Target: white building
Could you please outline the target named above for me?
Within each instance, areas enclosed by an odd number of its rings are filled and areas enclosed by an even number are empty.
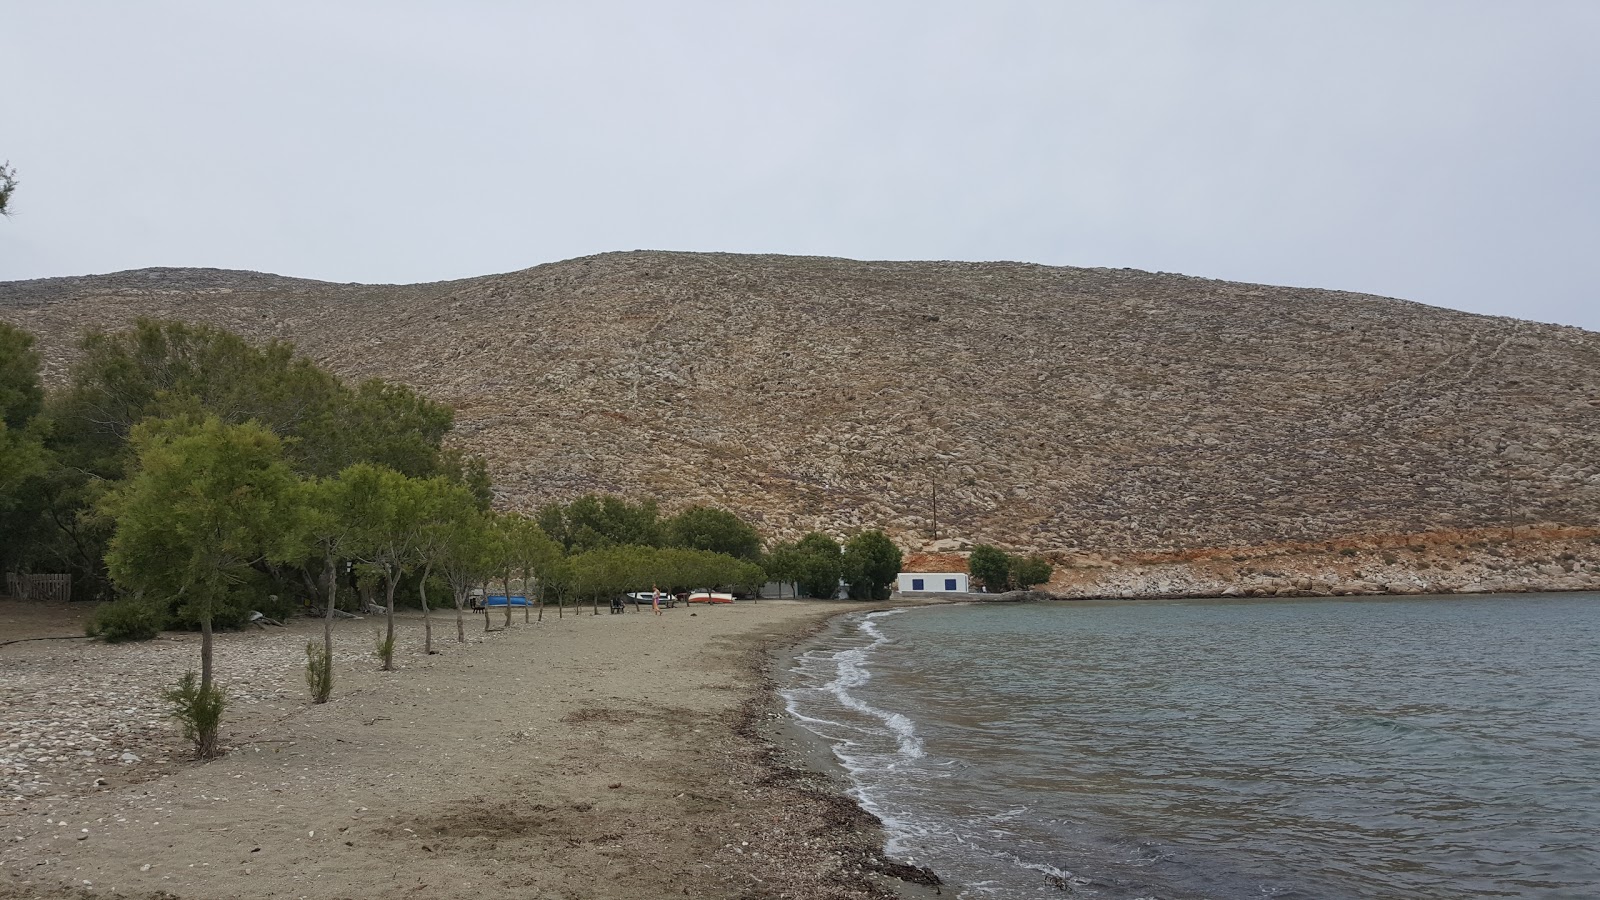
[[[964,572],[900,572],[898,576],[898,590],[903,593],[908,592],[969,592],[969,575]]]

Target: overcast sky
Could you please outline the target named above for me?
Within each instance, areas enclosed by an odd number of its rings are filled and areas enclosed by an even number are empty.
[[[1347,289],[1600,330],[1600,1],[1060,2],[453,2],[40,2],[8,4],[0,19],[0,152],[20,173],[12,218],[0,222],[0,279],[95,273],[157,265],[241,268],[338,281],[407,282],[489,274],[602,251],[642,248],[816,254],[869,259],[1019,260],[1061,265],[1120,266],[1256,282]]]

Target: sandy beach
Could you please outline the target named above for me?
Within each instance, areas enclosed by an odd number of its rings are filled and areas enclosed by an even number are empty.
[[[284,898],[436,898],[887,897],[902,884],[882,873],[878,824],[838,793],[836,782],[804,765],[805,747],[785,729],[771,696],[770,662],[833,615],[865,605],[782,601],[637,613],[553,616],[485,635],[482,615],[468,616],[468,644],[457,644],[451,611],[435,618],[436,655],[422,655],[420,614],[402,617],[395,672],[380,672],[371,648],[382,617],[338,622],[334,700],[310,706],[303,681],[304,644],[321,633],[317,619],[218,637],[218,674],[235,701],[223,730],[227,755],[204,764],[190,759],[174,724],[164,720],[158,692],[198,660],[198,636],[168,633],[151,643],[110,646],[79,640],[26,640],[0,649],[0,897]],[[0,607],[0,640],[81,633],[79,610],[46,612],[9,602]]]

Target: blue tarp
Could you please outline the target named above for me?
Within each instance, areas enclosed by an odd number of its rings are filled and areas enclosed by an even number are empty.
[[[508,602],[507,597],[503,595],[490,595],[485,598],[483,605],[487,607],[505,606]],[[523,596],[511,596],[508,603],[512,606],[527,606],[531,605],[527,598]]]

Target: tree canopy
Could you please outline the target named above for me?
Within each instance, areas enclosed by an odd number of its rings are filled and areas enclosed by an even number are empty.
[[[761,540],[755,529],[728,511],[696,504],[665,521],[664,527],[668,541],[673,546],[719,553],[752,562],[759,561],[761,552]]]
[[[991,591],[998,592],[1005,590],[1009,579],[1010,561],[1007,554],[994,546],[983,544],[973,546],[968,558],[968,570],[970,576],[980,582],[983,587]]]
[[[973,547],[969,555],[968,564],[969,573],[973,578],[978,579],[987,590],[995,592],[1016,589],[1026,590],[1034,586],[1048,582],[1053,572],[1053,566],[1041,556],[1014,557],[991,545],[980,544]]]
[[[10,215],[10,202],[17,184],[15,168],[8,162],[0,164],[0,216]]]
[[[34,440],[49,454],[43,474],[38,472],[36,448],[19,449],[15,432],[0,440],[0,451],[19,460],[13,469],[33,473],[22,485],[6,485],[0,500],[0,563],[72,572],[81,597],[109,594],[104,562],[110,531],[102,519],[89,513],[102,493],[130,476],[129,436],[139,423],[150,419],[193,420],[214,417],[224,424],[254,423],[278,437],[284,462],[300,477],[327,478],[359,462],[380,464],[412,478],[443,476],[468,488],[480,509],[488,509],[488,476],[482,461],[441,446],[452,421],[451,411],[405,387],[372,380],[350,387],[278,341],[256,346],[231,333],[211,327],[144,318],[123,332],[87,334],[67,385],[46,397],[39,388],[38,363],[28,335],[0,323],[0,413],[7,425],[32,418]]]
[[[219,607],[250,577],[257,560],[291,558],[296,554],[295,537],[299,532],[295,476],[283,460],[281,440],[257,424],[230,425],[212,416],[197,420],[156,419],[137,425],[129,437],[136,459],[134,475],[102,497],[100,508],[116,523],[105,559],[111,577],[121,589],[149,600],[181,602],[203,626],[201,687],[210,688],[210,624]]]
[[[820,532],[810,532],[802,537],[793,547],[794,577],[803,595],[820,598],[833,598],[837,592],[842,573],[841,549],[837,541],[828,535]],[[789,548],[783,548],[782,552],[789,553]]]
[[[850,586],[851,599],[885,600],[889,597],[902,563],[902,553],[882,531],[870,530],[856,534],[847,540],[841,561],[842,576]]]

